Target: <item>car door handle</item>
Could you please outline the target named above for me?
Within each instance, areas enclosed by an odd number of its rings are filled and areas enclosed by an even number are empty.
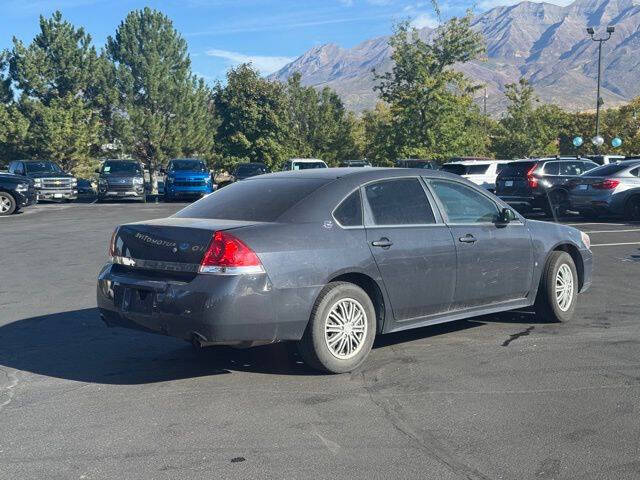
[[[372,241],[371,244],[372,246],[377,247],[385,248],[386,249],[392,246],[394,244],[388,238],[384,237],[376,241]]]
[[[459,241],[463,243],[474,243],[478,240],[473,236],[474,235],[468,234],[464,236],[459,238]]]

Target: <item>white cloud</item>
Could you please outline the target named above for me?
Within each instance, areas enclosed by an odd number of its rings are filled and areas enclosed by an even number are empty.
[[[252,63],[254,67],[258,69],[263,74],[269,74],[277,71],[295,59],[290,57],[273,56],[248,55],[236,52],[217,49],[211,49],[206,51],[206,55],[227,60],[232,65],[237,65],[243,63]]]
[[[427,13],[423,13],[416,16],[411,22],[411,26],[415,27],[415,28],[419,29],[427,27],[432,28],[436,28],[439,23],[437,19],[432,15]]]

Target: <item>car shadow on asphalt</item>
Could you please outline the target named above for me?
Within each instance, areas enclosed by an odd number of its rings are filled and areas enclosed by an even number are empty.
[[[241,350],[228,347],[213,347],[197,350],[184,341],[168,337],[119,328],[108,328],[101,321],[96,307],[18,320],[0,327],[0,366],[52,377],[91,383],[127,385],[154,383],[182,379],[245,372],[279,375],[318,375],[319,373],[307,367],[297,353],[294,343],[280,343]],[[475,318],[398,332],[377,337],[373,349],[383,349],[395,345],[479,327],[490,322],[535,323],[535,316],[518,312],[509,313]]]

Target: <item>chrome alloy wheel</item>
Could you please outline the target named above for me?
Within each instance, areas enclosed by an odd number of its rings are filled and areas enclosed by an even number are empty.
[[[556,276],[556,283],[555,287],[556,301],[558,306],[561,311],[565,312],[569,310],[572,304],[574,293],[574,280],[571,268],[566,264],[562,264],[559,269]]]
[[[366,312],[364,308],[357,300],[350,298],[343,298],[336,302],[331,308],[325,320],[325,342],[330,352],[337,358],[342,360],[346,360],[351,358],[358,354],[364,345],[367,334],[368,325]]]
[[[0,194],[0,213],[4,214],[8,212],[10,210],[11,206],[11,202],[9,198],[7,196]]]

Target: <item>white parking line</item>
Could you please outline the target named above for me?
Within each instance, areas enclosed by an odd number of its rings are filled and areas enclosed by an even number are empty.
[[[640,245],[640,242],[628,242],[624,243],[619,243],[599,244],[592,244],[591,247],[602,247],[619,246],[638,245]]]

